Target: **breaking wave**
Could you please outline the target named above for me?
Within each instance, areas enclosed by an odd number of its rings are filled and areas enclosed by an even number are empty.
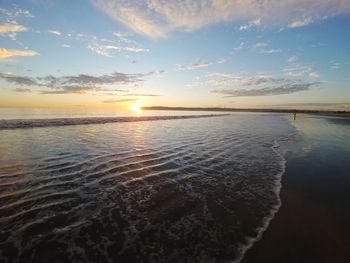
[[[228,114],[209,114],[205,115],[193,115],[171,116],[145,116],[111,117],[101,117],[79,118],[66,118],[44,119],[16,119],[0,120],[0,129],[10,129],[27,128],[40,127],[61,126],[72,125],[95,124],[101,124],[119,122],[125,122],[148,121],[162,120],[183,119],[194,118],[215,117],[227,115]]]

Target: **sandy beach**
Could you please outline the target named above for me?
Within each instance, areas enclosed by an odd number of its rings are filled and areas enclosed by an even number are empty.
[[[282,206],[261,239],[246,254],[243,263],[262,262],[348,262],[350,258],[348,250],[350,246],[350,210],[349,145],[350,125],[350,119],[308,116],[298,117],[295,125],[303,137],[296,143],[288,146],[286,155],[287,163],[286,171],[282,178],[282,189],[280,194]]]

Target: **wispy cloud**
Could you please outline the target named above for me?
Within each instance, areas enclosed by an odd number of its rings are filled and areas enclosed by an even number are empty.
[[[22,76],[20,76],[12,74],[0,72],[0,79],[2,79],[10,83],[13,83],[17,85],[24,86],[32,86],[37,84],[36,80],[30,77]]]
[[[104,86],[113,85],[125,85],[142,83],[146,77],[160,74],[158,70],[144,74],[140,73],[134,74],[128,74],[116,72],[99,76],[96,76],[85,74],[57,77],[50,75],[43,77],[32,77],[22,76],[6,73],[0,73],[0,78],[10,83],[22,86],[35,86],[48,89],[41,90],[41,94],[65,94],[69,93],[78,94],[83,94],[92,91],[102,92],[125,91],[113,88],[107,88]]]
[[[25,10],[18,7],[19,6],[14,5],[12,10],[7,9],[3,8],[0,8],[0,12],[6,21],[10,23],[16,23],[16,21],[15,20],[19,18],[32,18],[34,17],[30,12],[29,10]]]
[[[55,35],[60,36],[63,34],[59,31],[55,30],[48,30],[49,33]]]
[[[258,18],[250,21],[248,21],[248,23],[242,25],[241,24],[239,29],[242,31],[243,30],[248,30],[252,28],[253,27],[257,27],[261,26],[261,20],[262,19]]]
[[[247,30],[253,27],[262,27],[271,26],[295,28],[308,25],[326,18],[342,14],[346,14],[350,13],[350,5],[348,0],[336,0],[332,1],[326,0],[302,1],[297,0],[283,1],[276,0],[266,1],[253,0],[249,1],[215,0],[182,1],[170,0],[165,2],[161,0],[140,1],[136,0],[92,0],[93,4],[114,19],[120,22],[134,31],[152,38],[164,38],[171,32],[175,30],[183,30],[190,31],[221,22],[235,22],[248,21],[240,26],[240,30]]]
[[[16,34],[20,32],[26,31],[29,29],[24,26],[20,24],[16,21],[18,18],[30,18],[34,17],[28,10],[24,10],[14,5],[13,10],[3,9],[5,8],[0,8],[0,36],[4,36],[9,37],[13,40],[16,40]]]
[[[149,49],[142,48],[130,47],[125,47],[121,49],[126,51],[133,52],[137,52],[135,53],[142,52],[149,52]]]
[[[315,71],[309,73],[309,75],[310,78],[319,78],[320,76],[321,75],[317,72],[313,72]]]
[[[144,48],[140,47],[134,47],[121,45],[119,42],[103,39],[99,41],[95,38],[88,44],[88,49],[100,55],[108,57],[111,57],[111,51],[115,51],[119,52],[123,51],[132,52],[137,52],[135,53],[142,52],[149,52],[149,49]],[[101,43],[101,42],[105,42],[105,43]],[[105,44],[106,42],[109,44]]]
[[[283,78],[274,78],[263,76],[249,76],[235,75],[223,72],[213,72],[208,74],[208,79],[198,82],[194,83],[194,86],[199,87],[203,86],[206,87],[237,87],[235,88],[245,87],[258,86],[267,84],[271,85],[272,84],[288,83],[291,81]]]
[[[211,64],[207,63],[203,63],[199,62],[198,63],[194,63],[189,65],[176,64],[177,68],[177,70],[183,71],[196,69],[205,68],[209,66]]]
[[[262,75],[254,76],[235,75],[233,74],[222,72],[213,72],[208,74],[205,80],[196,82],[190,85],[192,87],[203,87],[211,89],[211,93],[221,94],[225,97],[259,96],[265,96],[287,94],[311,89],[310,88],[319,84],[318,82],[306,83],[300,80],[295,80],[283,78],[276,78]]]
[[[278,53],[282,52],[282,50],[278,48],[271,48],[270,49],[269,44],[270,43],[261,41],[256,43],[255,44],[253,47],[255,50],[261,54],[271,54]]]
[[[258,42],[255,44],[255,48],[262,48],[268,46],[268,43],[266,42]]]
[[[223,95],[226,97],[233,97],[254,96],[263,96],[280,95],[294,93],[296,92],[309,90],[309,88],[319,83],[286,83],[288,84],[279,85],[275,87],[270,87],[255,89],[240,89],[236,90],[230,89],[220,89],[214,90],[211,92]]]
[[[119,103],[130,102],[139,101],[136,99],[114,99],[114,100],[112,99],[110,100],[104,100],[103,103]]]
[[[23,93],[27,93],[31,92],[31,89],[27,88],[17,88],[12,91]]]
[[[314,70],[311,66],[305,65],[299,62],[299,58],[296,56],[291,56],[293,57],[289,57],[287,61],[287,65],[282,71],[284,74],[290,77],[300,77],[307,76],[310,78],[318,78],[320,77],[320,73]]]
[[[18,24],[0,24],[0,36],[5,36],[9,37],[14,40],[16,39],[16,34],[19,32],[27,31],[28,30],[25,26]]]
[[[341,64],[338,62],[332,62],[330,68],[331,70],[335,70],[339,69]]]
[[[287,26],[290,28],[294,28],[306,26],[312,23],[313,23],[313,19],[310,17],[305,18],[299,19],[294,21]]]
[[[246,46],[245,42],[243,41],[241,41],[239,45],[239,46],[236,47],[232,49],[234,50],[241,50],[245,48]]]
[[[227,60],[227,58],[221,58],[216,61],[210,62],[204,62],[201,57],[197,62],[190,64],[185,65],[183,64],[176,64],[177,70],[182,71],[187,71],[197,69],[206,68],[212,65],[218,64],[222,64],[226,62]]]
[[[132,93],[128,93],[130,94],[126,94],[123,96],[138,97],[158,97],[162,95],[157,94],[148,94]]]
[[[288,58],[287,62],[289,63],[293,63],[297,61],[298,59],[298,57],[296,56],[292,56]]]
[[[259,52],[259,53],[264,54],[271,54],[283,52],[282,51],[281,49],[261,49]]]
[[[10,49],[0,48],[0,59],[3,58],[7,58],[17,56],[34,56],[39,55],[39,53],[35,51],[31,50],[16,50]]]

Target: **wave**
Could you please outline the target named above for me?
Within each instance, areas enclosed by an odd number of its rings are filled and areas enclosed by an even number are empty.
[[[169,120],[178,119],[201,118],[215,117],[224,116],[230,114],[208,114],[204,115],[191,115],[169,116],[143,116],[135,117],[137,116],[123,117],[100,117],[78,118],[66,118],[44,119],[24,119],[4,120],[0,120],[0,130],[5,129],[13,129],[26,128],[41,127],[60,126],[73,125],[96,124],[100,124],[120,122],[126,122],[149,121]]]
[[[279,197],[281,178],[285,168],[285,160],[279,152],[277,143],[291,131],[280,116],[232,116],[227,117],[178,122],[162,122],[132,123],[128,125],[99,125],[90,128],[78,127],[66,133],[60,129],[52,128],[49,133],[44,129],[35,130],[35,140],[30,136],[34,132],[25,128],[13,137],[6,131],[0,139],[0,145],[15,161],[6,163],[0,159],[0,212],[2,216],[0,223],[0,245],[12,253],[4,254],[0,251],[0,260],[15,262],[24,262],[28,259],[37,262],[61,260],[65,262],[165,262],[228,262],[237,262],[243,258],[245,252],[261,236],[281,204]]]

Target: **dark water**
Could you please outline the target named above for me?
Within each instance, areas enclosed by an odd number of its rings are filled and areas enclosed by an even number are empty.
[[[240,113],[222,117],[86,125],[8,130],[0,130],[0,260],[11,262],[230,262],[240,259],[244,251],[263,231],[279,205],[280,178],[284,170],[284,159],[273,147],[279,140],[283,140],[295,131],[284,116]]]

